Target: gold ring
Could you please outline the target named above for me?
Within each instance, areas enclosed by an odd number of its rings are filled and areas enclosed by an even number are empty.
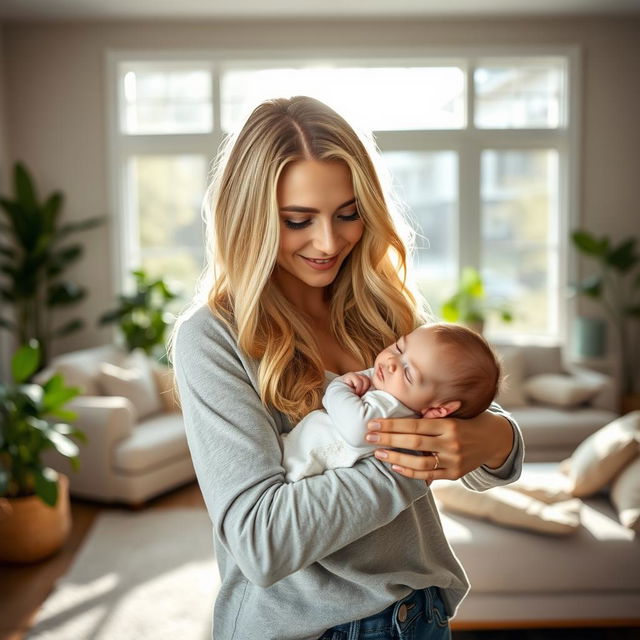
[[[436,452],[431,452],[431,454],[435,459],[435,464],[432,470],[433,471],[435,471],[439,466],[439,460],[438,456]]]

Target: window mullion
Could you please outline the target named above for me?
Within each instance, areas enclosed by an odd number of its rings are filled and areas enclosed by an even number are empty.
[[[460,148],[459,157],[459,178],[458,192],[459,196],[458,229],[458,252],[457,261],[459,272],[467,265],[480,269],[482,233],[481,232],[480,155],[480,148],[473,140],[466,138]]]

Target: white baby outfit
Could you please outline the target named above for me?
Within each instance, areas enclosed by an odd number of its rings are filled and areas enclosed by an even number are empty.
[[[360,397],[340,377],[336,377],[327,386],[322,401],[325,410],[314,410],[302,419],[289,433],[280,435],[284,440],[283,463],[286,473],[286,482],[294,482],[308,476],[321,474],[324,470],[353,466],[357,460],[372,454],[378,446],[366,443],[367,423],[374,418],[410,417],[418,415],[390,394],[373,388]],[[375,370],[369,369],[361,372],[371,379]]]

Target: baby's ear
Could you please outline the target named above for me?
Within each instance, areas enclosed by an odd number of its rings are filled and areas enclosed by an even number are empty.
[[[450,401],[441,405],[430,407],[422,410],[421,413],[424,418],[440,418],[445,417],[458,410],[461,406],[461,402],[457,400],[453,401]]]

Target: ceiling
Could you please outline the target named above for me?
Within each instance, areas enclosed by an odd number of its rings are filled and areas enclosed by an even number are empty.
[[[65,20],[132,19],[199,19],[312,18],[365,18],[442,17],[501,17],[574,15],[578,16],[633,14],[640,16],[640,0],[373,0],[0,0],[0,20]]]

